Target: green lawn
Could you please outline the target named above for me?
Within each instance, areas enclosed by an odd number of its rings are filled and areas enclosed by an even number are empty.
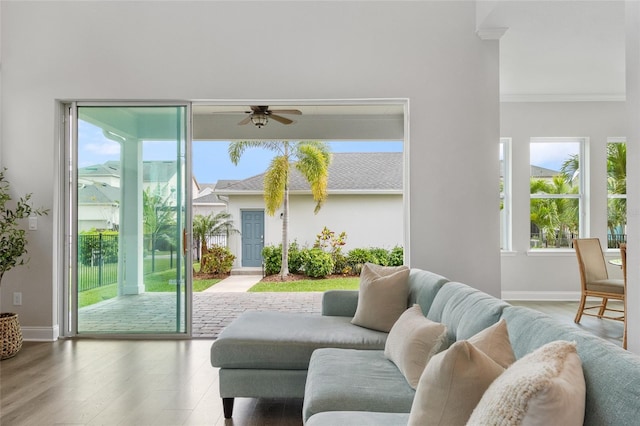
[[[328,290],[337,290],[341,289],[348,290],[357,290],[359,287],[359,277],[349,277],[346,278],[312,279],[294,281],[278,282],[260,282],[252,287],[248,292],[322,292]]]
[[[176,286],[169,283],[169,280],[174,280],[176,272],[175,269],[161,272],[150,274],[144,276],[146,292],[176,292]],[[80,291],[78,301],[79,307],[83,307],[116,297],[117,293],[117,284],[113,284],[81,292]],[[193,279],[193,292],[201,292],[222,280],[214,279],[201,280]]]

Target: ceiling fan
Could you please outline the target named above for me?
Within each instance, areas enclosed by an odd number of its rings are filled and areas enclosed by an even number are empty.
[[[282,116],[279,114],[294,115],[302,115],[301,111],[294,109],[271,110],[268,106],[250,106],[251,111],[245,111],[245,113],[249,115],[237,124],[244,125],[250,122],[254,124],[256,127],[261,128],[271,119],[286,125],[293,123],[293,120]]]

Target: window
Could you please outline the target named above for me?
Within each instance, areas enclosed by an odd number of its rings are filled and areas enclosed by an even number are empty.
[[[569,248],[572,244],[572,239],[580,234],[580,222],[584,185],[584,172],[581,168],[583,155],[583,140],[574,138],[568,139],[532,138],[530,145],[530,248],[534,249],[547,248]]]
[[[501,250],[511,250],[511,160],[511,138],[501,138],[499,146],[500,174],[500,184],[499,188],[500,194],[500,238]]]
[[[620,243],[626,243],[626,227],[627,217],[626,204],[627,200],[626,189],[626,141],[623,139],[617,139],[609,138],[607,145],[607,222],[607,230],[608,248],[618,248]]]

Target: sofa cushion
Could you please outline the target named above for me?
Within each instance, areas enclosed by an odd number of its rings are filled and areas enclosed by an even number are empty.
[[[420,379],[409,417],[409,426],[428,425],[439,426],[464,425],[489,386],[505,369],[468,341],[460,341],[455,343],[448,349],[434,356],[427,365],[425,370]]]
[[[541,347],[517,361],[491,384],[474,410],[469,420],[470,425],[500,424],[505,426],[534,425],[545,425],[554,424],[568,426],[579,426],[583,424],[585,400],[585,385],[581,362],[576,350],[576,342],[555,341]]]
[[[396,413],[400,412],[409,413],[415,392],[410,386],[394,364],[386,359],[382,350],[360,350],[327,348],[314,351],[309,365],[303,405],[303,417],[304,421],[316,413],[331,411],[364,411]]]
[[[389,332],[394,323],[406,309],[409,291],[407,279],[410,271],[407,266],[386,267],[369,263],[365,263],[361,271],[358,301],[356,312],[352,320],[353,324],[379,331]]]
[[[324,347],[374,349],[384,350],[387,333],[351,325],[349,317],[336,317],[313,314],[274,312],[255,312],[249,311],[242,314],[223,330],[211,346],[211,364],[215,367],[232,368],[277,369],[307,369],[312,352],[316,349]]]
[[[614,425],[635,424],[640,417],[640,404],[629,404],[629,401],[640,401],[640,361],[637,356],[590,333],[581,330],[572,322],[566,325],[538,311],[523,307],[510,307],[504,310],[503,315],[507,322],[510,338],[516,357],[520,358],[549,342],[557,340],[576,341],[578,353],[582,362],[586,385],[586,403],[584,424],[591,426],[610,424]]]
[[[505,319],[500,319],[499,322],[480,332],[467,340],[504,368],[506,368],[516,361],[515,355],[510,342],[507,325]]]
[[[409,300],[407,306],[411,306],[415,304],[420,305],[425,315],[426,316],[437,293],[449,280],[442,276],[429,271],[413,268],[410,272],[408,279],[409,291]]]
[[[462,283],[449,282],[439,290],[426,317],[433,321],[446,324],[448,333],[449,343],[467,339],[497,322],[500,318],[502,312],[509,304],[503,301]]]
[[[424,317],[421,307],[416,304],[404,312],[392,327],[387,338],[384,353],[387,358],[395,364],[405,377],[410,386],[415,389],[422,373],[430,358],[440,351],[446,340],[446,326],[436,323]]]
[[[387,413],[373,412],[351,411],[336,411],[334,412],[325,412],[316,414],[309,418],[305,426],[393,426],[407,426],[409,415],[408,413]]]

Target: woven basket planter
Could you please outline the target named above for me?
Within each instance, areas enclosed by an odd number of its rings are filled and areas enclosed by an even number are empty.
[[[0,360],[2,360],[13,357],[18,353],[22,346],[23,340],[21,329],[18,319],[18,315],[14,313],[0,313],[0,335],[2,338],[2,350],[0,356]]]

